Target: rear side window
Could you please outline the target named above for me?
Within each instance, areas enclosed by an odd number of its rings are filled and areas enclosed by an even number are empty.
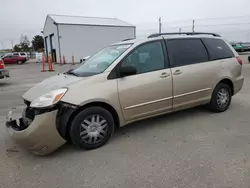
[[[192,64],[205,62],[209,61],[207,50],[206,50],[204,45],[200,39],[173,39],[165,41],[167,42],[167,44],[168,52],[170,57],[172,66],[175,67],[183,66]]]
[[[234,55],[230,48],[227,45],[224,41],[220,39],[219,39],[206,38],[202,39],[208,50],[210,57],[211,60],[215,60],[222,59],[230,58],[234,57]]]
[[[22,55],[27,55],[24,53],[19,53]]]

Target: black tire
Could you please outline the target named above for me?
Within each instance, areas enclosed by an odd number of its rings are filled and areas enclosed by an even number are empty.
[[[76,115],[76,116],[72,122],[69,132],[70,138],[73,144],[79,147],[87,150],[99,148],[100,147],[107,143],[114,133],[115,125],[113,117],[110,112],[105,109],[101,107],[90,107],[85,109]],[[104,137],[96,143],[89,143],[86,140],[82,139],[90,134],[91,133],[85,133],[88,134],[84,136],[79,135],[87,130],[86,128],[86,130],[81,132],[81,129],[83,129],[84,120],[88,119],[88,117],[92,117],[93,116],[97,117],[98,116],[106,121],[105,132],[106,132],[103,136],[100,132],[100,134]],[[85,127],[87,126],[90,130],[90,124],[86,124]],[[91,142],[92,142],[94,137],[93,138],[92,136]]]
[[[19,65],[23,64],[23,62],[19,60],[17,62],[18,66]]]
[[[211,100],[209,106],[210,110],[214,112],[222,112],[226,111],[229,107],[231,103],[232,94],[232,90],[231,89],[228,85],[223,83],[219,83],[215,88],[213,92]],[[227,103],[226,101],[224,105],[220,105],[218,101],[219,96],[218,96],[220,91],[226,91],[228,94],[228,98]]]

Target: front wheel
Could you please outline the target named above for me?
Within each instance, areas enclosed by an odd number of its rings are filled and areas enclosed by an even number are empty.
[[[90,107],[86,109],[85,109],[78,114],[74,119],[71,125],[70,130],[70,137],[74,145],[84,149],[95,149],[102,146],[103,145],[111,138],[114,132],[115,126],[113,117],[110,113],[110,112],[105,109],[101,107]]]
[[[229,86],[223,83],[219,83],[215,88],[213,92],[211,100],[209,105],[211,110],[215,112],[223,112],[227,110],[230,105],[231,102],[232,92]]]
[[[17,64],[20,65],[23,63],[23,62],[19,60],[18,62],[17,60]]]

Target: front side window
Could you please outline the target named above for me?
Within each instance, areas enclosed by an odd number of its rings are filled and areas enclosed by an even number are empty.
[[[153,42],[142,45],[137,48],[122,62],[122,66],[126,66],[130,65],[135,66],[135,67],[137,70],[137,74],[154,71],[164,69],[165,66],[164,61],[164,57],[162,47],[162,45],[160,41],[156,41],[158,42]]]
[[[216,60],[221,59],[232,58],[234,55],[230,48],[227,45],[224,41],[220,39],[205,38],[203,39],[202,39],[204,43],[207,47],[208,51],[210,55],[211,60]],[[242,47],[237,44],[235,46],[236,47],[238,48]]]
[[[206,50],[205,47],[200,39],[173,39],[171,40],[167,40],[167,46],[170,58],[172,62],[172,66],[175,67],[190,65],[192,64],[205,62],[209,61],[208,55]]]
[[[107,69],[110,65],[128,49],[132,44],[123,44],[121,45],[117,45],[109,46],[96,53],[96,54],[92,56],[84,62],[84,64],[75,69],[69,72],[77,76],[89,76],[101,73]]]

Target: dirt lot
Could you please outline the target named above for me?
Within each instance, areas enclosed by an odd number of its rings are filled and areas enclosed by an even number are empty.
[[[43,79],[57,73],[42,73],[40,64],[30,63],[19,66],[9,66],[12,78],[8,80],[0,80],[0,188],[9,188],[16,187],[23,188],[56,187],[60,188],[77,187],[91,188],[118,187],[122,188],[147,187],[161,188],[186,187],[210,188],[214,187],[225,188],[250,188],[250,118],[249,114],[250,108],[250,65],[246,61],[246,56],[244,56],[245,62],[243,69],[245,81],[243,90],[233,98],[231,107],[227,112],[219,114],[212,113],[202,108],[197,108],[163,116],[127,126],[118,130],[111,141],[103,147],[92,151],[82,151],[69,144],[62,147],[58,152],[46,157],[35,156],[20,148],[10,140],[5,130],[5,117],[10,108],[17,107],[17,111],[21,112],[23,103],[21,96],[26,90]],[[55,68],[59,73],[69,68],[69,66],[57,66]]]

